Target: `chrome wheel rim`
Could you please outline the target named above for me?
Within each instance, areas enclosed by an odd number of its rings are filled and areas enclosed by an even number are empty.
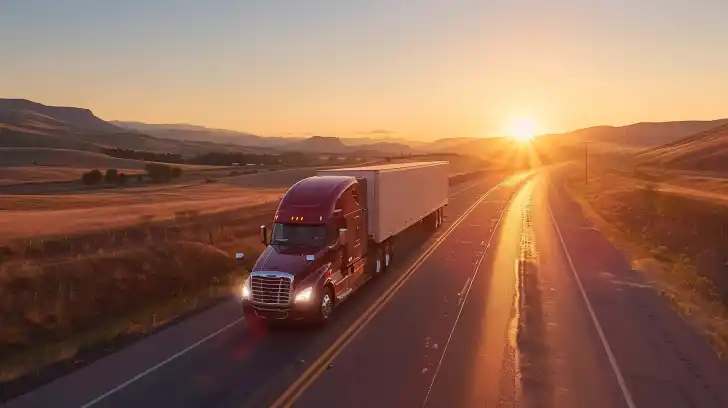
[[[329,294],[330,293],[325,293],[322,300],[321,307],[321,312],[323,317],[326,318],[330,315],[333,309],[333,303]]]
[[[385,256],[385,265],[388,266],[389,266],[390,260],[390,253],[388,252]]]
[[[381,259],[377,259],[375,265],[375,273],[378,274],[381,272]]]

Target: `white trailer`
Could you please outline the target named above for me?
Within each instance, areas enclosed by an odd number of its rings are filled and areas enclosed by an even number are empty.
[[[376,243],[381,243],[423,220],[430,218],[437,228],[442,220],[442,208],[448,204],[449,172],[448,173],[449,161],[431,161],[387,164],[350,168],[327,169],[318,171],[318,176],[348,176],[366,180],[367,197],[368,225],[369,238]]]

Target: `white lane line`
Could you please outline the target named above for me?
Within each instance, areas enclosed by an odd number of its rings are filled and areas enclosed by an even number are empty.
[[[459,296],[463,296],[465,293],[469,283],[471,279],[471,277],[468,277],[463,287],[459,293],[458,294]]]
[[[465,296],[466,290],[471,279],[471,277],[468,277],[465,283],[463,288],[458,293],[457,307],[458,306],[460,306],[463,302],[465,298]]]
[[[487,244],[482,254],[474,266],[474,272],[471,278],[466,285],[467,289],[464,295],[456,316],[455,321],[445,344],[437,366],[433,374],[432,380],[421,406],[424,408],[427,404],[428,400],[433,388],[445,356],[462,312],[469,293],[475,280],[480,268],[480,266],[486,255],[496,233],[499,229],[499,226],[504,214],[507,212],[511,201],[521,190],[520,188],[511,195],[505,208],[501,210],[500,214],[496,223],[492,230]]]
[[[450,195],[451,197],[459,194],[474,187],[478,186],[488,181],[489,180],[481,180],[483,181],[478,181],[472,184],[457,191]]]
[[[626,403],[629,408],[637,408],[623,378],[621,371],[619,368],[610,346],[605,336],[602,328],[596,316],[590,301],[587,295],[573,263],[572,259],[568,251],[562,235],[554,216],[548,201],[547,202],[548,209],[554,227],[571,270],[587,308],[610,363],[619,385]]]
[[[200,345],[235,325],[244,320],[244,318],[240,317],[227,325],[207,336],[161,362],[154,366],[149,368],[141,373],[110,390],[80,407],[81,408],[87,408],[92,406],[103,400],[133,383],[151,373],[162,367]]]

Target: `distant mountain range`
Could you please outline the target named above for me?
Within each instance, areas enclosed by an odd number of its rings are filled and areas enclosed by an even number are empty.
[[[343,138],[328,136],[296,137],[266,137],[249,133],[187,124],[152,124],[122,121],[104,121],[85,108],[49,106],[23,99],[0,99],[0,147],[56,148],[95,151],[107,147],[188,154],[217,151],[280,152],[299,152],[329,154],[355,153],[365,155],[393,155],[427,153],[454,153],[484,157],[505,156],[524,147],[508,138],[446,138],[430,142],[418,142],[392,137]],[[668,163],[680,163],[684,166],[695,166],[718,160],[719,152],[728,149],[728,118],[710,121],[686,121],[641,123],[625,126],[598,126],[565,133],[544,135],[537,138],[534,145],[553,149],[564,148],[585,142],[600,143],[605,146],[645,150],[644,157]]]
[[[222,129],[214,129],[201,126],[185,124],[148,124],[139,122],[117,121],[110,121],[110,123],[124,129],[128,129],[147,134],[158,138],[188,141],[203,141],[215,143],[230,144],[253,147],[272,147],[291,143],[296,138],[268,137],[264,137],[248,133]]]
[[[402,139],[395,139],[387,138],[383,140],[372,138],[344,138],[320,136],[302,137],[266,137],[243,132],[221,129],[214,129],[200,126],[185,124],[148,124],[137,122],[111,121],[109,123],[124,128],[145,133],[159,138],[189,141],[204,141],[218,143],[234,144],[247,147],[286,151],[299,151],[309,153],[350,153],[363,150],[388,154],[416,153],[416,151]]]

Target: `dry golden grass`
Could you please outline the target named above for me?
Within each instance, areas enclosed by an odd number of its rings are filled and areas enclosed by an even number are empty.
[[[277,201],[284,193],[286,188],[299,179],[316,174],[316,169],[294,169],[262,174],[226,178],[216,183],[197,182],[156,186],[133,187],[52,194],[45,194],[42,188],[29,190],[28,194],[6,195],[0,197],[0,243],[19,239],[81,235],[133,226],[140,223],[159,222],[175,219],[183,212],[207,215],[238,210],[242,212],[249,207]],[[453,156],[443,158],[451,161],[450,174],[466,173],[482,166],[482,161],[473,158]],[[396,159],[393,161],[405,161],[410,159]]]
[[[194,212],[200,214],[211,214],[230,211],[276,201],[284,194],[284,189],[257,189],[243,188],[221,183],[191,185],[175,185],[160,187],[146,187],[94,192],[85,194],[57,195],[45,196],[39,195],[5,196],[0,197],[0,235],[3,241],[36,237],[70,236],[126,227],[138,224],[143,220],[150,221],[162,221],[174,219],[181,212]]]
[[[4,167],[27,166],[42,166],[63,168],[90,169],[96,168],[100,169],[115,168],[121,170],[143,170],[147,164],[143,161],[117,158],[98,153],[77,150],[42,148],[10,148],[0,147],[0,166]],[[184,169],[190,170],[215,168],[217,166],[183,165],[178,165]]]
[[[0,185],[10,185],[22,183],[52,182],[69,181],[74,181],[79,180],[82,173],[91,170],[89,169],[70,168],[64,167],[38,166],[20,166],[18,167],[0,167]]]
[[[728,235],[728,206],[726,202],[719,202],[690,194],[682,194],[680,189],[661,191],[661,183],[626,177],[624,172],[605,171],[590,178],[588,186],[584,184],[582,177],[567,177],[566,188],[580,204],[585,213],[608,238],[630,257],[636,270],[640,270],[650,281],[655,282],[658,292],[667,297],[682,315],[709,338],[717,353],[722,356],[728,356],[728,280],[725,275],[725,266],[721,256],[727,250],[724,235]]]
[[[76,246],[75,250],[60,254],[34,252],[31,257],[18,254],[0,264],[0,315],[4,316],[0,331],[0,382],[12,380],[55,361],[71,357],[85,348],[111,341],[132,333],[143,333],[198,307],[223,296],[228,296],[255,261],[262,248],[257,238],[257,226],[271,217],[271,209],[264,209],[236,223],[213,221],[189,224],[179,235],[153,234],[151,229],[145,239],[119,243],[119,247]],[[238,251],[244,252],[248,258],[242,263],[236,261],[233,254]],[[87,237],[88,244],[93,244],[94,237]]]

